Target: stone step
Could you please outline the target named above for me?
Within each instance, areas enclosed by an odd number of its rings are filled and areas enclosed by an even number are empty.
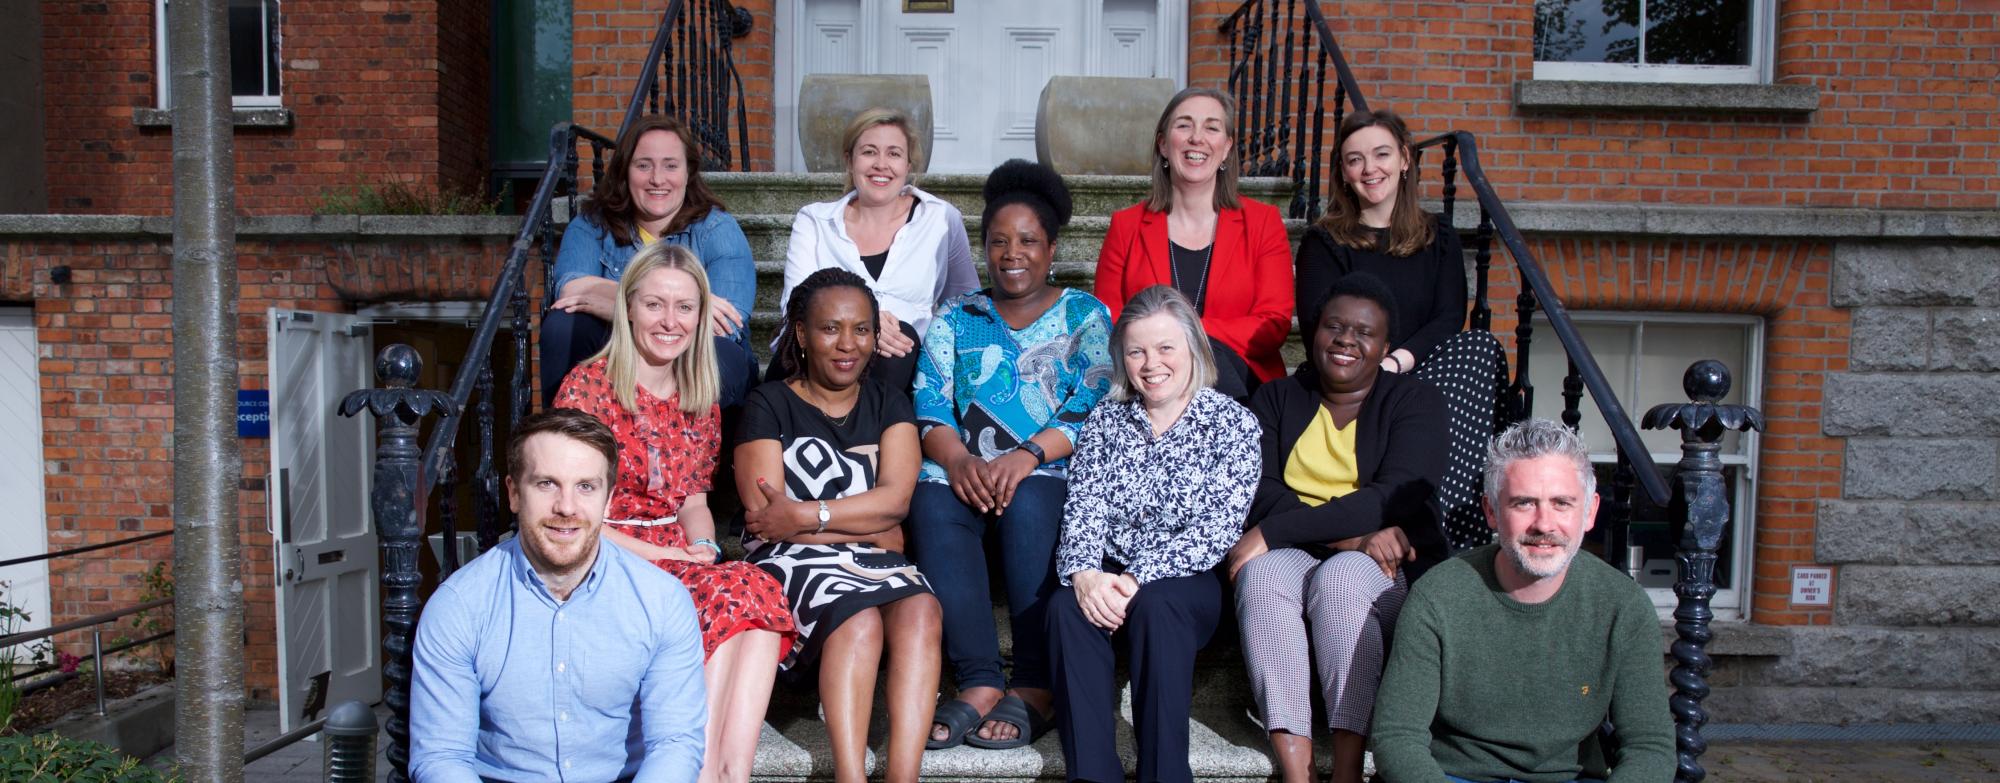
[[[806,204],[840,198],[849,188],[844,174],[830,173],[720,172],[704,174],[704,179],[733,215],[740,216],[758,214],[781,215],[787,220]],[[1063,178],[1073,198],[1073,216],[1107,216],[1144,199],[1151,184],[1148,176],[1074,175]],[[982,213],[984,174],[928,174],[917,176],[917,186],[955,205],[969,217],[976,218]],[[1283,208],[1289,203],[1294,189],[1290,179],[1274,177],[1240,178],[1238,187],[1242,195]]]
[[[1267,781],[1276,774],[1267,735],[1248,719],[1251,702],[1246,676],[1239,664],[1204,663],[1197,671],[1191,720],[1189,757],[1196,779],[1219,781]],[[758,781],[806,781],[831,780],[833,769],[826,728],[818,713],[818,703],[810,687],[775,689],[751,778]],[[1026,781],[1063,779],[1064,768],[1059,738],[1053,730],[1031,746],[1009,750],[987,750],[967,746],[924,753],[920,777],[927,781]],[[1131,720],[1131,691],[1120,673],[1119,752],[1128,774],[1136,770],[1136,751]],[[879,774],[887,724],[882,695],[878,692],[868,740],[870,774]],[[1316,755],[1322,775],[1330,771],[1331,748],[1324,737],[1319,737]]]

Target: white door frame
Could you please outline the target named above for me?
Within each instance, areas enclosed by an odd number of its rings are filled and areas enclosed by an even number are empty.
[[[795,34],[798,21],[804,18],[804,5],[810,0],[780,0],[775,3],[773,90],[773,169],[782,172],[802,172],[807,169],[797,140],[798,64],[804,61],[801,38]],[[1156,57],[1179,86],[1187,85],[1188,43],[1188,4],[1183,0],[1155,0],[1160,31],[1156,45]],[[1103,0],[1087,0],[1085,15],[1085,58],[1088,63],[1101,48],[1100,34]],[[874,25],[864,23],[860,32],[865,71],[874,73],[879,64],[878,31]],[[883,4],[897,0],[858,0],[861,20],[881,19]],[[991,2],[996,0],[957,0],[962,3]]]

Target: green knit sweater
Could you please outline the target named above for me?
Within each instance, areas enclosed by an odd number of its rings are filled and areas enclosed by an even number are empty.
[[[1399,617],[1374,716],[1372,741],[1376,764],[1390,783],[1443,781],[1445,773],[1474,780],[1572,781],[1587,771],[1583,743],[1608,716],[1614,725],[1617,748],[1611,753],[1612,783],[1658,783],[1673,779],[1674,744],[1657,617],[1645,592],[1632,580],[1587,552],[1577,555],[1556,595],[1541,604],[1523,604],[1504,595],[1493,570],[1497,544],[1469,551],[1434,568],[1414,585]]]

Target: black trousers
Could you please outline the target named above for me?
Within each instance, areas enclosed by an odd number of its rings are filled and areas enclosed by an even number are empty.
[[[544,313],[539,338],[540,367],[539,376],[542,386],[544,407],[550,407],[563,380],[571,369],[603,348],[610,338],[610,324],[591,315],[550,310]],[[718,335],[714,338],[720,385],[719,405],[725,409],[736,407],[746,396],[755,379],[755,357],[746,346],[732,338]]]
[[[1221,618],[1223,585],[1218,570],[1192,576],[1166,579],[1144,584],[1128,606],[1126,620],[1117,634],[1128,648],[1139,783],[1184,783],[1193,780],[1188,758],[1190,709],[1196,653],[1210,640]],[[1115,743],[1118,702],[1114,635],[1091,624],[1079,608],[1073,588],[1064,587],[1051,597],[1048,612],[1050,659],[1054,683],[1056,713],[1068,780],[1120,783],[1126,778]]]

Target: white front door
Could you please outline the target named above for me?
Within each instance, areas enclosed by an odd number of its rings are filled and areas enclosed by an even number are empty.
[[[271,309],[268,313],[271,440],[270,518],[276,548],[279,691],[283,731],[307,723],[345,700],[374,704],[381,696],[379,642],[378,549],[369,511],[373,420],[371,416],[341,417],[336,409],[347,393],[373,385],[370,373],[371,335],[366,321],[351,315]]]
[[[44,513],[44,480],[37,342],[31,311],[25,308],[0,308],[0,495],[15,510],[0,517],[0,561],[42,554],[47,551],[47,531]],[[51,621],[47,560],[0,569],[0,600],[28,613],[29,619],[0,624],[0,634],[47,628]],[[28,654],[24,646],[12,650],[18,659],[25,659]]]
[[[799,78],[814,73],[917,74],[929,76],[934,110],[934,143],[928,170],[949,173],[984,173],[1009,158],[1035,159],[1035,117],[1041,92],[1051,75],[1156,77],[1184,82],[1186,3],[1169,0],[953,0],[951,12],[909,12],[907,0],[790,0],[782,5],[777,33],[780,56],[776,144],[781,165],[804,170],[797,143],[796,106]]]

